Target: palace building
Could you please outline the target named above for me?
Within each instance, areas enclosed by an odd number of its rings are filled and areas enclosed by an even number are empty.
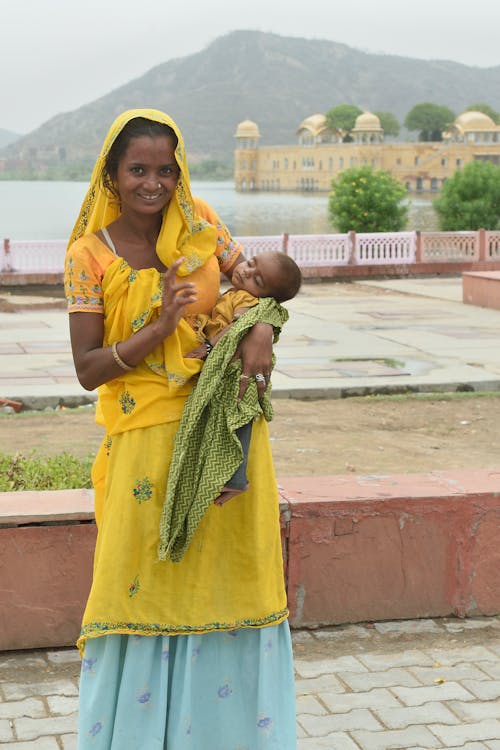
[[[369,165],[376,169],[384,169],[404,184],[408,192],[438,191],[446,179],[469,162],[475,160],[488,160],[500,165],[500,128],[489,116],[478,111],[467,111],[458,116],[453,124],[443,135],[443,140],[438,142],[384,142],[384,134],[379,118],[367,111],[357,117],[354,128],[349,134],[349,142],[344,142],[345,132],[329,130],[325,115],[315,114],[305,119],[297,129],[297,144],[274,146],[259,146],[260,134],[258,124],[250,120],[243,121],[237,127],[235,135],[236,141],[234,176],[236,191],[303,191],[330,192],[332,179],[347,168]]]

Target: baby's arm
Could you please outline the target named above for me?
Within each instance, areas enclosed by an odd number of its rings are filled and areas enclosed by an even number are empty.
[[[189,353],[185,355],[188,358],[206,359],[206,358],[213,347],[217,342],[230,328],[234,322],[251,308],[249,307],[240,307],[235,310],[232,322],[227,325],[216,333],[212,333],[210,323],[210,319],[202,332],[206,335],[206,340]]]

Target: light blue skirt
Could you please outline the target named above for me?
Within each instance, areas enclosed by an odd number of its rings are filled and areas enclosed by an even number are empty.
[[[156,636],[109,635],[90,639],[86,642],[81,674],[78,750],[296,750],[295,697],[291,641],[288,622],[259,629],[246,628],[228,632],[212,632],[200,635]]]

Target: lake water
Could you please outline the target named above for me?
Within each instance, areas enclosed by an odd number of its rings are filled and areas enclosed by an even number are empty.
[[[235,236],[258,235],[332,233],[332,228],[328,220],[328,196],[324,194],[270,193],[236,193],[232,182],[200,182],[192,181],[193,193],[207,201],[220,215]],[[0,239],[5,238],[16,240],[50,240],[67,238],[71,231],[87,188],[87,182],[0,181]],[[430,197],[421,196],[410,201],[409,229],[433,230],[437,228]]]

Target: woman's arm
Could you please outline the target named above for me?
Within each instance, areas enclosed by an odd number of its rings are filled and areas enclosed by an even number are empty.
[[[242,339],[236,350],[233,360],[240,358],[242,362],[242,371],[238,399],[242,400],[248,385],[248,380],[260,374],[264,376],[264,380],[257,380],[257,387],[259,398],[263,396],[269,383],[271,375],[274,331],[272,326],[267,323],[256,323]]]
[[[128,368],[133,369],[160,343],[174,331],[184,311],[185,306],[196,301],[195,287],[193,283],[187,281],[177,282],[176,271],[185,259],[181,258],[169,268],[163,277],[162,302],[159,317],[126,340],[117,343],[115,350],[111,346],[103,347],[104,333],[104,316],[98,313],[74,312],[70,314],[70,335],[74,362],[78,380],[86,390],[93,390],[104,383],[114,379]]]

